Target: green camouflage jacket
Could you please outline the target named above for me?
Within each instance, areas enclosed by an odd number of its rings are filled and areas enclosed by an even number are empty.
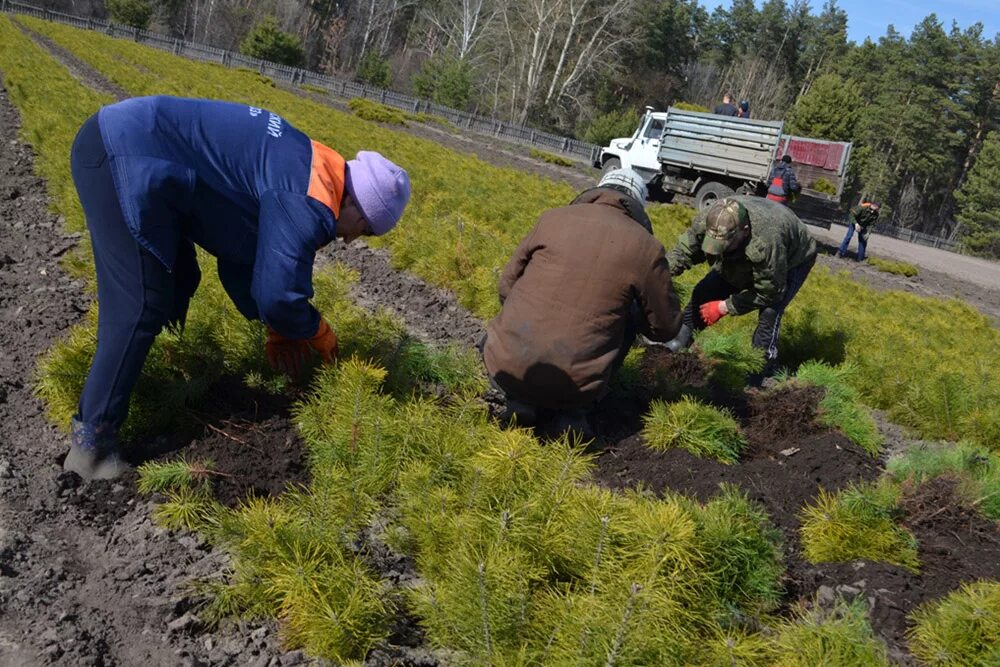
[[[864,229],[867,230],[877,222],[879,216],[878,212],[869,207],[859,205],[852,208],[850,212],[850,218],[851,222],[858,224]]]
[[[751,237],[745,246],[734,254],[720,257],[706,256],[701,249],[706,227],[706,211],[699,213],[688,230],[681,234],[676,245],[667,257],[672,276],[678,276],[692,266],[706,261],[728,282],[739,290],[727,300],[727,307],[732,314],[742,314],[779,302],[784,295],[788,270],[813,260],[817,253],[816,245],[807,228],[788,207],[783,204],[754,196],[735,196],[746,208],[750,219]]]

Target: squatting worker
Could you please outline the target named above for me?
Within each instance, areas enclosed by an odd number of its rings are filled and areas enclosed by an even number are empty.
[[[195,245],[216,256],[219,279],[239,311],[249,319],[260,319],[269,327],[265,353],[272,367],[295,375],[313,350],[326,362],[337,355],[337,337],[309,301],[312,296],[312,268],[316,251],[338,237],[348,242],[362,235],[383,235],[396,225],[410,197],[408,173],[377,153],[362,151],[350,162],[330,148],[312,140],[275,113],[241,104],[160,96],[131,99],[103,108],[83,124],[72,147],[71,171],[87,219],[95,261],[99,304],[97,349],[72,424],[71,448],[63,466],[86,478],[113,478],[128,468],[122,459],[116,432],[126,417],[130,395],[154,338],[165,325],[181,326],[200,278]]]
[[[678,276],[694,265],[707,262],[712,268],[695,287],[683,314],[683,324],[677,337],[668,343],[670,350],[677,351],[690,346],[695,332],[713,324],[726,315],[741,315],[758,310],[758,323],[752,339],[753,346],[764,351],[766,363],[762,375],[751,380],[757,382],[777,371],[777,345],[782,315],[805,281],[816,261],[817,247],[805,224],[784,204],[753,196],[732,196],[718,201],[707,210],[697,215],[689,229],[680,236],[668,259],[672,275]]]
[[[502,311],[489,323],[483,347],[484,363],[494,383],[502,389],[508,400],[506,416],[523,425],[535,425],[539,409],[550,414],[549,430],[554,433],[569,431],[579,437],[590,438],[586,412],[607,393],[610,377],[620,367],[639,330],[652,341],[669,341],[681,326],[679,302],[674,292],[663,246],[654,238],[644,205],[648,189],[640,176],[630,168],[609,172],[596,187],[583,192],[569,205],[544,212],[531,232],[522,240],[498,282]]]

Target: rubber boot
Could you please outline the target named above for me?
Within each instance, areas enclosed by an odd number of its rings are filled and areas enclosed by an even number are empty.
[[[76,473],[85,481],[115,479],[132,469],[122,458],[116,429],[106,425],[90,426],[74,418],[72,422],[72,428],[70,450],[63,465],[64,470]]]
[[[554,438],[567,433],[570,438],[579,442],[594,440],[595,434],[588,421],[585,409],[565,410],[558,413],[545,430]]]
[[[769,382],[777,373],[779,369],[777,359],[767,360],[762,370],[758,373],[753,373],[748,376],[748,386],[755,388],[767,388],[774,383]]]
[[[537,412],[535,407],[513,399],[508,398],[506,402],[506,407],[504,411],[500,416],[500,422],[505,425],[510,426],[529,427],[534,426],[537,420]]]
[[[683,324],[675,338],[666,343],[666,348],[673,353],[677,353],[690,347],[693,340],[693,331],[690,326]]]

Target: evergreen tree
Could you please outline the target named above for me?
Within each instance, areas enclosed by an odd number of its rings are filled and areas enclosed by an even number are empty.
[[[827,74],[817,78],[807,93],[800,97],[790,114],[787,125],[787,131],[794,134],[823,139],[839,141],[850,141],[854,138],[857,121],[864,103],[857,82],[846,81],[836,74]]]
[[[269,16],[260,21],[257,25],[247,36],[240,45],[240,51],[245,55],[292,66],[300,66],[303,60],[303,51],[299,39],[292,35],[280,29],[276,17]]]
[[[148,0],[107,0],[107,10],[110,17],[114,22],[141,29],[148,28],[153,13],[153,9]]]
[[[956,194],[960,210],[958,221],[962,225],[961,244],[966,251],[995,259],[1000,258],[1000,131],[993,131],[987,136],[978,159],[970,171],[966,182]]]

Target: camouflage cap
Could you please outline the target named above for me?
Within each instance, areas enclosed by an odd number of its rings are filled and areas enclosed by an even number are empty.
[[[713,204],[706,215],[706,231],[702,246],[703,253],[710,255],[719,256],[723,254],[730,243],[737,235],[742,228],[748,224],[749,220],[746,208],[739,202],[729,198],[724,198]]]

